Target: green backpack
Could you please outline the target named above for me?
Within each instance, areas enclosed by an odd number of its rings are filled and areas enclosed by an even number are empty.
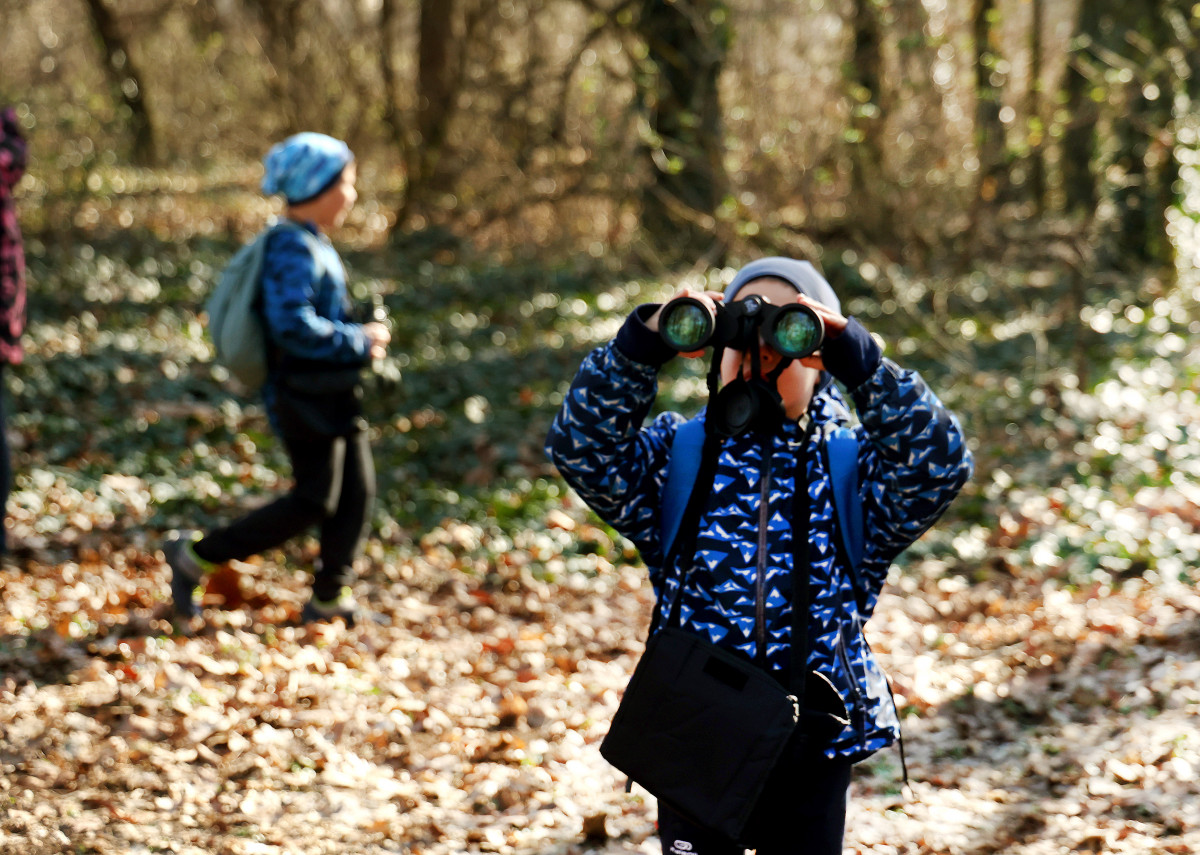
[[[268,371],[267,338],[258,302],[265,254],[268,238],[279,229],[292,229],[304,236],[317,265],[317,277],[323,275],[318,241],[304,226],[287,219],[282,219],[261,232],[234,254],[205,305],[208,318],[208,330],[216,351],[217,362],[224,366],[236,381],[249,392],[257,391],[265,382]]]

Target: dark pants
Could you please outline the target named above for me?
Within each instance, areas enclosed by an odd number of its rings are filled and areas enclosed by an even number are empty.
[[[772,775],[750,818],[747,828],[757,846],[757,855],[842,855],[845,824],[852,764],[844,759],[833,760],[799,750],[787,754]],[[742,855],[744,849],[721,835],[697,825],[660,803],[659,808],[659,830],[663,855]]]
[[[12,480],[11,450],[9,444],[7,432],[7,396],[5,371],[7,364],[0,361],[0,554],[7,553],[7,531],[6,527],[7,513],[7,504],[11,492]]]
[[[337,597],[341,587],[353,581],[352,564],[369,525],[375,493],[375,473],[366,429],[358,429],[344,436],[324,436],[310,432],[284,429],[283,438],[292,465],[294,484],[289,493],[209,534],[195,545],[197,555],[215,563],[244,559],[280,545],[314,527],[319,525],[320,561],[314,572],[313,597],[328,601]]]

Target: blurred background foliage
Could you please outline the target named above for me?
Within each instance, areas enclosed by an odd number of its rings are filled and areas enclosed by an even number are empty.
[[[769,252],[813,260],[901,363],[919,368],[966,421],[979,455],[979,476],[924,552],[962,568],[1080,573],[1183,572],[1199,558],[1187,492],[1197,470],[1195,333],[1200,218],[1200,4],[1184,0],[277,0],[0,0],[0,101],[16,104],[30,140],[31,168],[17,195],[31,263],[30,361],[14,382],[22,513],[47,543],[70,544],[94,528],[132,536],[227,512],[244,495],[270,489],[286,470],[256,405],[221,386],[199,313],[220,264],[277,209],[256,193],[260,158],[271,142],[301,129],[347,138],[360,160],[360,203],[340,235],[361,298],[382,300],[397,326],[393,363],[372,390],[383,498],[378,528],[384,543],[406,543],[453,517],[488,534],[470,547],[496,553],[519,537],[552,537],[584,563],[620,544],[577,541],[539,525],[551,508],[578,514],[540,454],[545,428],[583,353],[609,337],[633,304],[669,295],[681,282],[720,284],[733,265]],[[664,380],[664,405],[697,408],[697,365],[674,366]],[[1120,513],[1130,505],[1172,509],[1156,535],[1146,513],[1134,533]]]
[[[271,140],[314,127],[349,140],[364,164],[367,202],[360,226],[404,240],[421,231],[434,247],[463,242],[508,253],[585,252],[600,258],[639,249],[649,261],[687,262],[766,248],[811,253],[863,240],[916,267],[958,266],[1006,244],[1003,224],[1061,217],[1083,238],[1105,237],[1105,267],[1147,258],[1170,265],[1173,248],[1169,211],[1182,201],[1178,177],[1197,141],[1197,10],[1191,1],[1069,0],[422,0],[247,0],[2,0],[0,99],[20,104],[35,157],[25,215],[34,231],[88,227],[130,196],[159,196],[183,206],[160,217],[166,227],[194,219],[182,196],[206,195],[227,213],[187,224],[220,231],[241,214],[221,193],[254,187],[252,169]]]

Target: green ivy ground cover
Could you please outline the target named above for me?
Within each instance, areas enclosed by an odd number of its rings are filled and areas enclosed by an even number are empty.
[[[1151,573],[1186,578],[1200,556],[1192,489],[1200,466],[1193,298],[1188,285],[1170,287],[1139,273],[1081,284],[1067,269],[985,266],[960,276],[923,280],[878,259],[848,253],[825,261],[826,271],[850,310],[886,341],[888,356],[919,370],[965,423],[977,456],[978,474],[940,526],[910,552],[907,561],[949,572],[1036,572],[1072,583]],[[10,376],[18,468],[14,507],[48,544],[69,544],[100,530],[152,545],[167,528],[211,524],[278,488],[286,478],[286,462],[257,402],[227,388],[204,333],[200,307],[234,245],[205,238],[172,244],[135,231],[86,243],[30,243],[31,293],[28,361]],[[634,279],[589,263],[556,267],[416,264],[396,254],[359,252],[347,256],[358,298],[384,306],[395,328],[392,358],[368,389],[381,491],[375,533],[385,549],[404,549],[452,526],[474,532],[461,546],[490,561],[513,545],[545,543],[549,574],[626,554],[624,546],[593,524],[585,537],[545,523],[553,512],[583,524],[586,516],[543,459],[541,441],[574,371],[589,349],[609,339],[635,304],[668,296],[681,283]],[[702,362],[677,360],[664,374],[661,404],[691,412],[703,405]],[[730,270],[686,281],[718,288]]]

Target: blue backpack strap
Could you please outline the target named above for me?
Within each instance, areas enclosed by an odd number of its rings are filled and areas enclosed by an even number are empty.
[[[861,586],[858,570],[863,558],[865,543],[862,500],[859,496],[858,445],[854,432],[848,427],[840,426],[828,432],[826,445],[828,466],[833,489],[835,512],[854,586],[860,621],[865,619],[867,594]],[[904,786],[909,787],[909,775],[902,733],[899,733],[898,743]],[[898,725],[901,718],[890,680],[886,683]]]
[[[703,416],[686,421],[678,427],[672,441],[666,479],[661,498],[660,518],[662,553],[666,557],[676,538],[700,468],[705,435]]]
[[[863,559],[865,541],[862,500],[859,494],[858,443],[854,432],[848,427],[840,426],[828,432],[826,439],[827,460],[833,491],[833,502],[842,542],[856,588],[862,597],[857,571]]]

